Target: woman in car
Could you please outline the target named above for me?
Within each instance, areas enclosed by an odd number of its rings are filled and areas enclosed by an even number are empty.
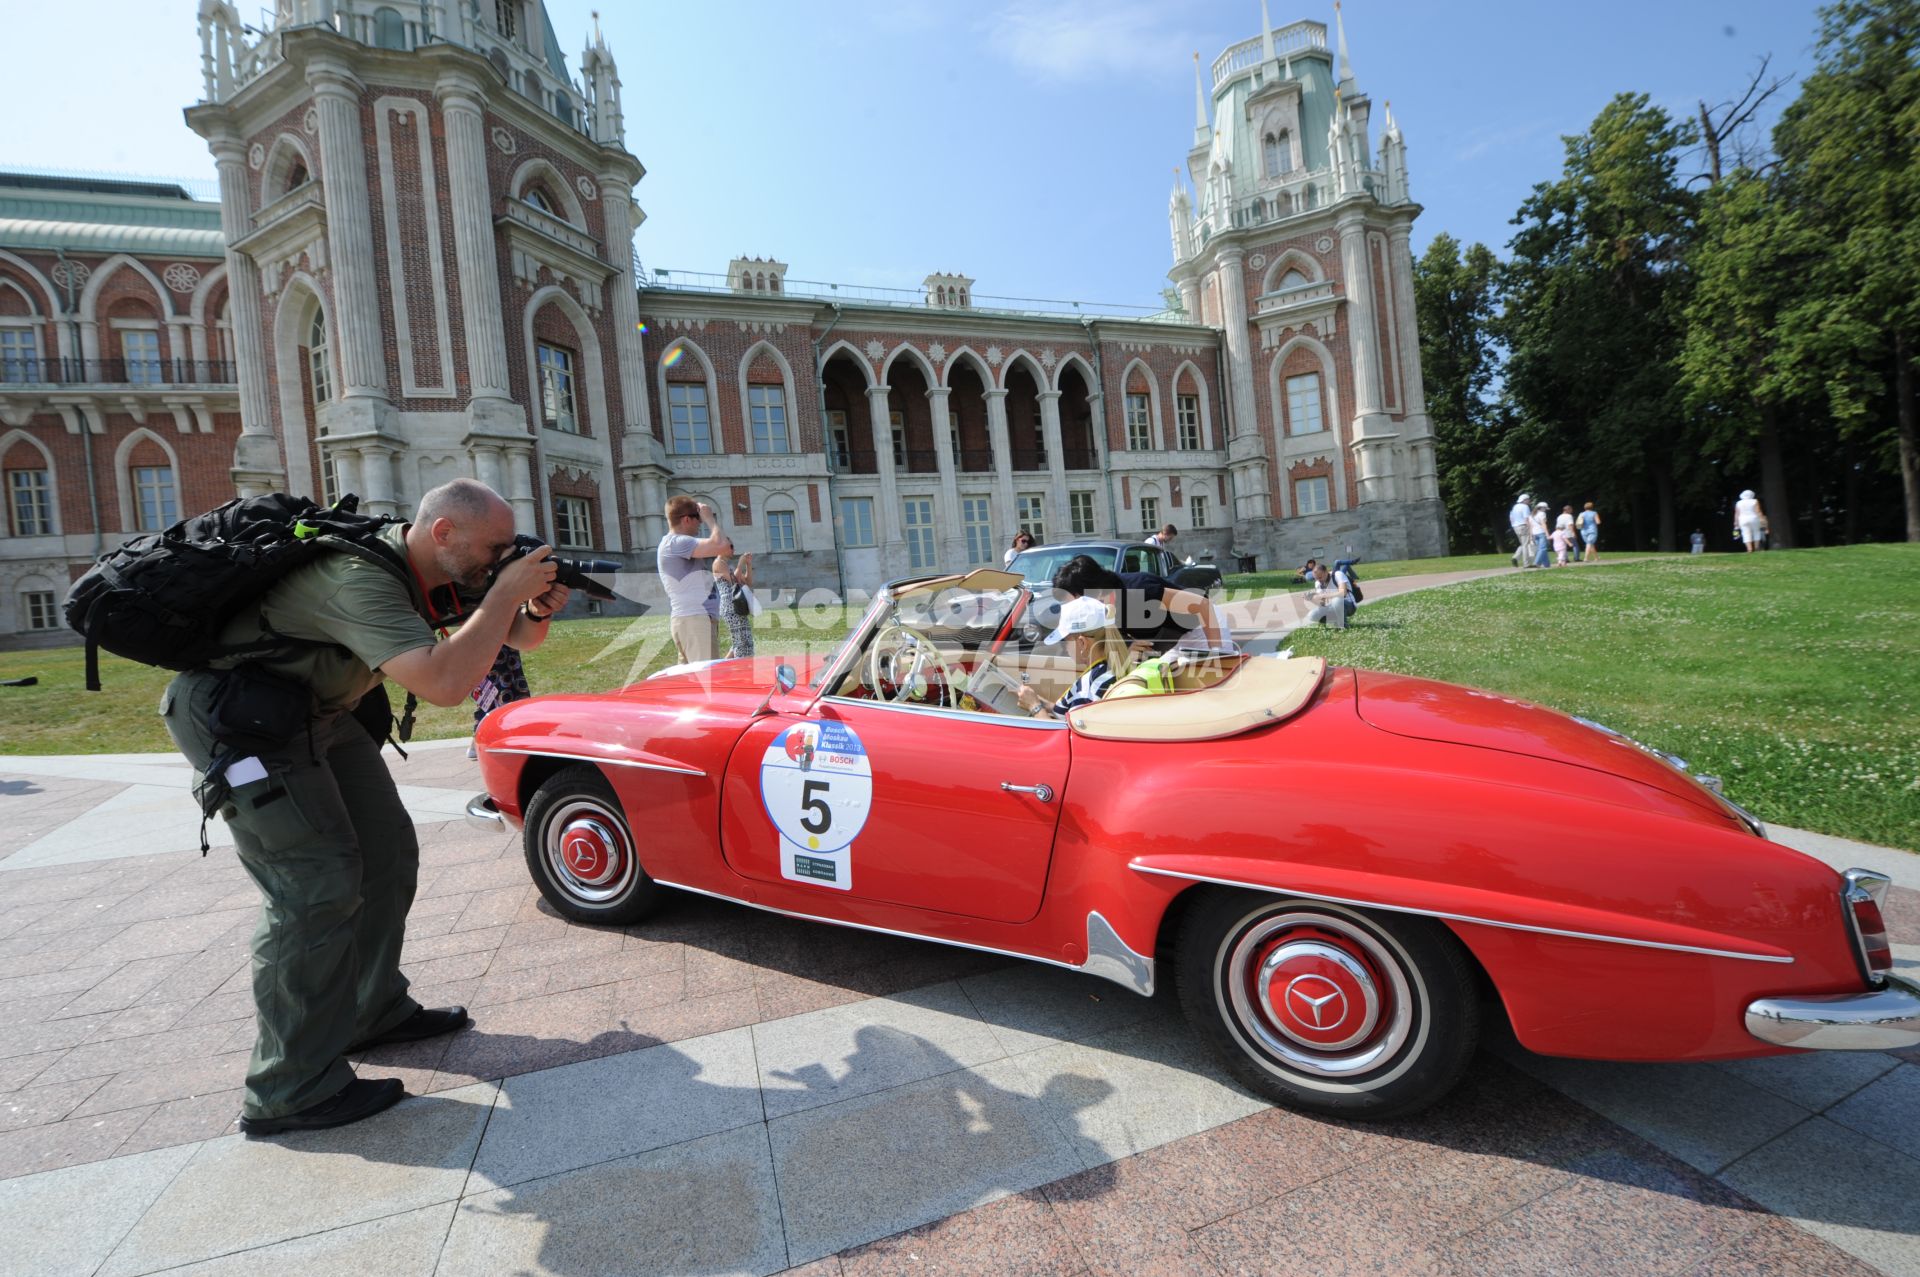
[[[1112,610],[1105,602],[1089,597],[1071,599],[1061,607],[1058,626],[1043,641],[1050,646],[1068,641],[1075,665],[1082,671],[1068,690],[1051,707],[1028,685],[1019,689],[1019,701],[1032,717],[1059,718],[1074,709],[1101,699],[1133,667],[1133,657],[1127,641],[1115,623]]]

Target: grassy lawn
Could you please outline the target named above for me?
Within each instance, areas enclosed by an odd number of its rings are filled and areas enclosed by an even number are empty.
[[[1768,821],[1910,849],[1920,844],[1920,545],[1871,545],[1753,555],[1678,556],[1600,570],[1513,574],[1365,604],[1347,631],[1299,630],[1291,643],[1298,654],[1320,654],[1344,664],[1415,674],[1488,688],[1594,719],[1723,778],[1727,794]]]
[[[1434,574],[1511,567],[1510,553],[1434,557],[1430,558],[1373,562],[1362,559],[1356,568],[1363,586],[1369,582],[1398,576]],[[1257,590],[1263,594],[1305,589],[1306,585],[1294,578],[1294,568],[1281,570],[1225,575],[1224,584],[1230,591]],[[1610,558],[1643,557],[1640,552],[1603,553],[1602,563]],[[1681,554],[1655,557],[1687,557]]]
[[[174,747],[155,711],[160,695],[173,674],[101,654],[101,692],[85,691],[82,648],[70,647],[38,651],[0,652],[0,677],[38,676],[37,687],[0,689],[0,753],[37,754],[171,751]],[[628,684],[675,661],[666,619],[665,617],[586,619],[557,622],[546,644],[526,657],[530,685],[536,692],[603,691]],[[821,651],[840,639],[857,616],[835,607],[766,612],[756,620],[757,647],[763,652],[794,651],[810,644]],[[421,705],[413,738],[423,740],[463,736],[472,730],[471,703],[454,709]],[[395,696],[396,713],[403,693]]]

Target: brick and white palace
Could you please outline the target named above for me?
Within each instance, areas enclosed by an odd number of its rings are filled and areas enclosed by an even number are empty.
[[[161,184],[0,174],[0,456],[8,512],[0,549],[0,637],[23,643],[57,629],[64,589],[102,549],[243,492],[359,493],[372,512],[400,512],[447,477],[477,475],[511,500],[522,526],[565,546],[650,567],[666,495],[686,491],[712,501],[769,583],[866,587],[908,571],[995,562],[1018,526],[1050,539],[1181,526],[1183,550],[1281,563],[1347,545],[1369,557],[1438,554],[1446,547],[1415,337],[1405,148],[1390,116],[1375,152],[1369,100],[1317,21],[1270,28],[1196,69],[1195,142],[1170,206],[1176,307],[1122,316],[989,296],[964,274],[932,273],[912,294],[809,283],[772,258],[737,258],[722,275],[635,268],[640,162],[628,149],[616,61],[596,31],[572,73],[540,0],[277,0],[269,30],[247,27],[229,0],[201,0],[203,100],[185,113],[218,162],[219,203]]]

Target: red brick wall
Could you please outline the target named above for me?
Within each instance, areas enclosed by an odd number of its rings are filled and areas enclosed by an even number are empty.
[[[661,359],[677,340],[699,349],[712,364],[715,382],[708,405],[716,451],[735,454],[747,451],[747,405],[742,402],[739,387],[741,364],[762,341],[777,349],[793,373],[793,392],[787,405],[789,435],[797,452],[821,452],[826,445],[818,404],[811,337],[805,324],[790,324],[782,331],[742,331],[740,324],[723,320],[688,328],[668,324],[647,314],[642,342],[645,355],[644,374],[650,388],[657,388]],[[705,370],[691,351],[665,372],[668,382],[704,383]],[[764,353],[755,353],[748,379],[766,378],[764,384],[781,384],[778,362]],[[655,436],[669,441],[667,407],[656,392],[650,395]],[[859,403],[849,406],[849,420],[856,425],[866,422],[864,387],[850,380],[846,388]],[[829,377],[829,408],[842,408],[833,388],[836,383]],[[859,436],[854,447],[870,446],[860,440],[871,436]]]
[[[264,161],[273,151],[276,140],[283,134],[292,134],[301,143],[308,160],[310,176],[317,181],[323,177],[321,153],[317,133],[309,134],[304,129],[305,114],[315,107],[311,96],[303,94],[291,108],[248,138],[249,145],[258,144],[263,150],[263,162],[259,170],[252,170],[249,156],[249,193],[251,208],[256,211],[268,202],[266,189],[269,166]]]

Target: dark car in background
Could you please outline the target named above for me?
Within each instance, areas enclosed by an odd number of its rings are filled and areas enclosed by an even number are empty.
[[[1186,564],[1171,551],[1143,542],[1120,540],[1079,540],[1032,547],[1015,557],[1006,570],[1018,574],[1035,600],[1029,618],[1031,624],[1052,628],[1059,604],[1052,594],[1051,579],[1060,566],[1078,555],[1086,555],[1103,567],[1119,572],[1143,572],[1161,576],[1183,589],[1211,595],[1222,588],[1222,572],[1212,563]]]

